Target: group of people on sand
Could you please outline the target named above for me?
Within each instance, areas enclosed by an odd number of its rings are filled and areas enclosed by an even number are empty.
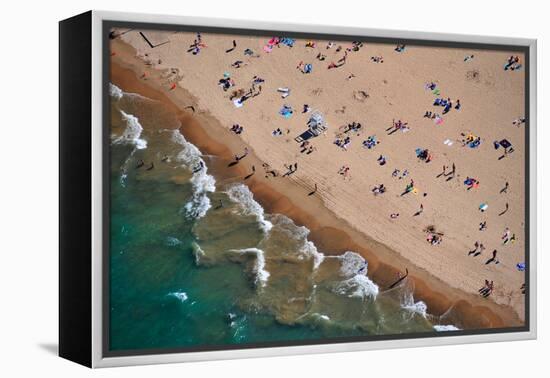
[[[308,155],[312,153],[315,149],[315,148],[311,143],[310,141],[303,141],[300,145],[300,153],[305,153]]]
[[[194,41],[193,44],[190,45],[188,50],[186,51],[193,54],[194,55],[196,55],[200,53],[201,49],[206,47],[206,43],[205,45],[202,40],[202,36],[200,32],[198,32]]]
[[[398,131],[402,131],[404,133],[410,131],[410,127],[408,126],[408,122],[404,122],[399,119],[400,120],[395,121],[394,119],[392,122],[392,126],[391,126],[385,130],[389,133],[386,135],[391,135],[396,132]]]
[[[328,41],[324,51],[316,51],[315,61],[323,62],[328,60],[328,69],[336,69],[346,64],[349,56],[363,47],[363,42],[353,42],[348,48]],[[438,125],[444,120],[442,116],[454,110],[458,111],[462,109],[460,99],[453,100],[441,96],[438,84],[432,81],[425,84],[425,89],[430,91],[436,96],[432,105],[443,109],[440,111],[432,109],[424,112],[424,118],[435,120]],[[333,143],[345,151],[350,147],[353,136],[363,131],[361,123],[355,121],[341,127]],[[230,100],[238,100],[240,104],[261,92],[261,84],[265,81],[258,76],[253,76],[250,90],[236,89],[231,93]],[[291,176],[298,170],[298,162],[290,164],[285,164],[286,173],[281,175],[267,163],[263,164],[266,178]],[[275,47],[280,48],[283,44],[292,49],[295,40],[276,37],[270,40],[263,50],[268,53]],[[392,121],[392,126],[386,129],[387,135],[391,135],[399,131],[405,133],[411,130],[408,123],[399,119]],[[443,234],[432,228],[426,230],[426,240],[430,245],[437,246],[443,242]],[[481,144],[481,138],[472,134],[462,134],[462,145],[476,148]],[[237,86],[230,74],[226,73],[217,83],[226,91]],[[454,162],[451,168],[443,164],[443,172],[438,174],[436,178],[443,177],[448,181],[456,177],[456,168]],[[433,160],[432,152],[426,148],[417,148],[416,155],[419,160],[428,163]],[[475,241],[473,249],[468,252],[468,256],[483,256],[487,248],[481,241]],[[310,140],[302,140],[299,145],[300,154],[310,155],[315,149]],[[513,71],[521,67],[518,55],[509,57],[504,69]],[[189,51],[196,55],[205,46],[199,32]],[[493,293],[494,282],[485,280],[485,285],[479,290],[479,294],[486,298]],[[296,68],[304,74],[313,73],[313,64],[306,61],[300,61]],[[374,134],[362,141],[363,148],[372,149],[380,143]],[[464,182],[468,191],[479,187],[480,181],[475,177],[467,176]],[[485,265],[499,265],[498,252],[495,248],[485,261]],[[507,228],[502,237],[503,245],[515,242],[515,235]],[[387,193],[387,187],[381,183],[371,188],[374,197]],[[409,176],[409,170],[394,169],[391,177],[401,179]],[[401,194],[419,193],[412,178]],[[349,165],[342,165],[337,173],[347,179],[351,178]],[[386,166],[390,160],[387,156],[380,154],[376,162],[381,166]],[[230,130],[236,134],[241,134],[245,128],[235,123]],[[237,70],[247,64],[241,60],[236,60],[230,66]],[[291,130],[284,131],[279,127],[272,131],[272,136],[281,136]],[[384,63],[384,58],[374,54],[369,60],[375,63]],[[307,49],[320,48],[315,41],[307,41],[305,45]],[[487,220],[479,222],[479,231],[487,231]],[[525,117],[520,117],[512,122],[518,127],[525,122]],[[292,108],[284,106],[283,116],[293,115]],[[397,53],[405,52],[405,45],[399,44],[394,48]],[[413,216],[422,215],[425,205],[421,203],[419,209]],[[310,113],[311,107],[304,103],[302,113]],[[392,220],[399,218],[400,213],[396,211],[389,215]],[[244,155],[235,156],[236,163],[249,153],[246,149]],[[289,89],[283,88],[283,99],[291,93]],[[465,62],[472,60],[474,56],[470,55],[464,58]],[[236,40],[233,45],[227,52],[233,51],[236,47]],[[352,72],[348,77],[350,81],[355,76]],[[327,58],[334,53],[334,61]],[[310,195],[317,191],[317,183],[315,189]],[[508,184],[502,192],[506,192]],[[150,170],[155,166],[151,163]],[[368,97],[365,91],[364,98]]]
[[[483,287],[478,290],[479,294],[485,298],[492,294],[494,288],[494,284],[493,281],[491,281],[485,280],[485,283]]]
[[[239,134],[240,134],[244,131],[244,127],[239,125],[240,124],[233,124],[230,130],[234,133],[238,135]]]
[[[517,70],[522,67],[521,66],[520,60],[519,56],[510,56],[507,61],[506,65],[504,66],[504,70],[510,70],[512,71]]]
[[[287,172],[282,176],[284,177],[289,176],[293,174],[297,171],[298,167],[298,163],[296,161],[294,164],[284,165],[284,166],[287,170]]]
[[[371,56],[370,60],[371,59],[374,63],[383,63],[384,61],[382,56]]]
[[[453,103],[450,98],[445,99],[441,98],[436,98],[434,101],[433,105],[436,106],[441,106],[444,108],[442,114],[447,114],[453,107]],[[461,109],[461,104],[459,99],[457,99],[455,104],[454,105],[454,109],[459,110]]]
[[[348,165],[344,165],[338,170],[338,174],[341,175],[346,179],[350,178],[350,168]]]

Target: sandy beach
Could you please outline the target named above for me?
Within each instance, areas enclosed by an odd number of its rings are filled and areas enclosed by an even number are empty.
[[[525,305],[521,287],[526,277],[515,266],[524,261],[525,249],[524,213],[525,194],[524,189],[525,135],[524,124],[514,125],[514,120],[524,116],[524,70],[503,70],[511,52],[469,50],[408,46],[400,52],[394,50],[396,46],[366,43],[357,51],[349,51],[342,66],[326,69],[343,58],[348,42],[337,53],[338,41],[328,50],[328,41],[316,41],[314,46],[306,48],[306,41],[296,40],[292,48],[280,43],[267,52],[264,48],[271,37],[254,37],[202,34],[204,45],[196,55],[187,51],[196,37],[194,33],[150,32],[131,31],[111,41],[111,81],[128,92],[135,92],[163,102],[181,119],[181,133],[205,153],[220,156],[219,167],[212,168],[224,179],[241,178],[268,212],[284,214],[311,230],[310,239],[326,253],[339,254],[352,249],[369,260],[369,275],[381,288],[391,285],[407,268],[415,287],[414,297],[427,303],[430,314],[441,315],[451,310],[453,319],[465,328],[506,327],[523,325]],[[295,138],[307,130],[307,122],[314,110],[322,113],[329,127],[302,148]],[[264,81],[255,84],[256,95],[237,105],[229,98],[235,89],[248,90],[255,75]],[[504,148],[495,149],[493,142],[505,139],[512,143],[514,152],[503,155]],[[486,280],[494,282],[494,291],[485,299],[477,293]],[[441,106],[433,106],[435,98],[452,99],[453,105],[445,115]],[[236,84],[225,91],[217,84],[225,75]],[[247,148],[249,152],[245,159],[230,168],[226,167]],[[279,113],[285,104],[294,110],[287,119]],[[430,151],[428,159],[417,158],[417,149]],[[361,129],[346,131],[351,122],[361,122]],[[230,131],[235,123],[244,129],[240,134]],[[278,88],[289,88],[289,95],[283,99]],[[367,148],[363,142],[370,139],[380,142]],[[426,112],[439,113],[437,118],[425,117]],[[283,178],[294,163],[298,169]],[[372,191],[382,184],[385,189],[378,194]],[[395,129],[398,120],[407,125]],[[492,251],[497,250],[497,257],[491,261]],[[436,235],[438,243],[427,242]],[[311,73],[303,69],[311,63]],[[303,113],[305,103],[311,111]]]

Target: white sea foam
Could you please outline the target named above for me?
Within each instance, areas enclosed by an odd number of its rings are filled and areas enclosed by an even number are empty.
[[[362,256],[357,253],[350,251],[346,251],[343,255],[337,256],[341,261],[341,266],[340,271],[344,277],[350,277],[354,276],[358,274],[367,275],[368,264],[366,260]]]
[[[341,295],[345,295],[349,297],[362,299],[371,298],[375,299],[379,292],[379,287],[365,275],[361,274],[358,274],[350,278],[342,281],[337,284],[334,289],[334,292]]]
[[[300,252],[313,259],[313,270],[317,270],[317,269],[324,260],[325,256],[324,254],[319,252],[313,242],[309,241],[306,240],[306,241],[300,250]]]
[[[138,149],[144,149],[148,146],[146,140],[140,138],[143,130],[142,126],[139,122],[138,118],[133,115],[125,113],[124,111],[120,110],[121,115],[123,119],[126,123],[126,127],[122,135],[115,138],[113,142],[117,144],[130,144],[134,145]]]
[[[461,329],[453,325],[435,325],[433,326],[434,330],[435,330],[439,332],[452,331],[460,330]]]
[[[115,100],[119,100],[125,96],[132,98],[139,98],[145,100],[157,102],[154,100],[136,93],[125,92],[117,86],[112,83],[109,83],[109,95],[115,99]]]
[[[136,149],[133,149],[121,167],[121,171],[120,180],[119,179],[120,184],[123,188],[126,187],[126,184],[128,176],[128,172],[130,165],[132,162],[133,156],[135,153]]]
[[[176,246],[182,244],[182,242],[178,239],[175,237],[168,236],[165,241],[166,245],[169,246]]]
[[[302,244],[298,250],[298,258],[313,258],[313,269],[316,270],[325,259],[325,255],[317,250],[316,246],[312,242],[307,240],[310,230],[306,227],[296,225],[291,219],[284,215],[280,214],[276,214],[271,216],[274,224],[279,232],[284,232],[290,238],[302,243]]]
[[[115,85],[111,83],[109,83],[109,92],[110,96],[118,100],[122,98],[124,93],[120,88]]]
[[[195,260],[196,265],[200,265],[202,259],[205,255],[205,253],[197,242],[192,242],[192,249]]]
[[[188,295],[184,292],[182,291],[178,291],[180,292],[172,292],[167,295],[175,298],[182,302],[184,302],[188,299]]]
[[[196,146],[188,142],[178,130],[172,130],[172,140],[183,147],[177,156],[177,160],[182,163],[187,168],[193,171],[193,175],[190,181],[193,187],[193,194],[191,200],[186,203],[184,207],[185,211],[188,216],[192,216],[198,218],[204,217],[212,205],[207,193],[215,191],[215,178],[207,173],[207,167],[204,161],[201,157],[202,153]]]
[[[401,304],[401,308],[410,312],[413,314],[418,314],[425,318],[427,317],[427,304],[422,301],[415,302],[412,293],[404,293],[403,299]]]
[[[238,204],[242,215],[254,215],[257,219],[262,229],[266,234],[274,226],[271,222],[265,219],[263,207],[259,203],[254,200],[252,193],[246,185],[242,184],[237,184],[232,186],[227,190],[227,194],[232,201]]]
[[[345,295],[352,297],[365,299],[366,298],[376,298],[379,292],[379,287],[367,277],[368,263],[363,257],[356,253],[351,251],[347,251],[342,255],[337,257],[341,262],[340,272],[346,279],[340,282],[335,286],[334,291],[338,294]]]
[[[255,280],[256,285],[258,285],[262,287],[266,285],[270,274],[265,268],[266,263],[265,259],[265,255],[263,250],[256,248],[244,248],[246,249],[230,250],[233,252],[244,254],[254,254],[256,259],[253,271],[256,279]]]

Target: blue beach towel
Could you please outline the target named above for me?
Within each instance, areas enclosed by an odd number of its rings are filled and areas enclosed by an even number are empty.
[[[481,141],[479,140],[475,140],[469,144],[469,147],[473,149],[474,148],[478,148],[481,143]]]
[[[289,47],[293,47],[295,40],[291,38],[284,37],[280,39],[280,43],[281,43]]]
[[[284,118],[288,118],[287,119],[291,117],[293,113],[293,109],[289,106],[288,105],[284,105],[279,112],[279,114],[283,116]]]

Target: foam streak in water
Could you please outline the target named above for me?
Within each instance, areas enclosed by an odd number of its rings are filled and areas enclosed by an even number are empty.
[[[115,85],[111,83],[109,83],[109,92],[110,96],[114,98],[116,100],[120,100],[123,96],[124,92],[118,87]]]
[[[364,258],[355,252],[348,251],[338,257],[341,261],[340,273],[347,278],[337,284],[334,290],[336,293],[354,298],[360,298],[364,299],[369,297],[375,299],[379,292],[379,287],[367,277],[367,273],[368,263]]]
[[[177,292],[172,292],[167,295],[177,299],[181,302],[185,302],[188,298],[188,296],[185,292],[181,291]]]
[[[207,194],[215,191],[215,178],[207,173],[207,166],[201,157],[202,153],[196,146],[188,142],[178,130],[172,130],[172,140],[183,147],[177,156],[177,160],[182,163],[187,168],[193,171],[193,175],[190,181],[193,187],[193,195],[190,201],[185,204],[184,208],[187,215],[197,218],[204,217],[211,206],[211,201]]]
[[[439,332],[452,331],[456,331],[461,329],[453,325],[434,325],[434,329]]]
[[[263,231],[266,233],[273,227],[272,223],[265,219],[264,210],[260,204],[254,200],[252,193],[246,185],[242,184],[238,184],[233,186],[232,186],[227,190],[227,194],[232,201],[238,204],[241,210],[241,215],[254,215],[257,219]]]
[[[412,313],[412,314],[416,314],[420,315],[425,318],[427,317],[427,305],[422,301],[415,302],[412,293],[408,292],[410,293],[405,293],[401,305],[402,308]]]
[[[121,115],[123,119],[126,123],[126,127],[122,135],[114,139],[114,144],[129,144],[133,145],[138,149],[145,149],[147,146],[147,142],[143,139],[140,138],[143,130],[142,126],[139,122],[138,118],[133,115],[125,113],[124,111],[120,110]]]
[[[256,259],[253,271],[255,275],[256,279],[256,284],[261,286],[265,286],[269,278],[270,274],[265,268],[266,263],[264,251],[260,249],[256,248],[244,248],[246,249],[234,250],[230,251],[242,254],[254,254]]]

